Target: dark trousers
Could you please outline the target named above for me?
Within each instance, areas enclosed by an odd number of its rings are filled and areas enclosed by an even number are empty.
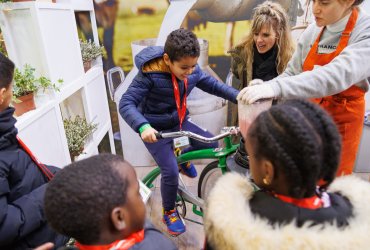
[[[177,194],[178,184],[178,177],[179,173],[178,166],[174,153],[173,140],[174,139],[168,138],[157,140],[159,141],[155,143],[144,143],[150,153],[160,168],[161,172],[161,188],[162,202],[163,206],[166,211],[174,209]],[[182,130],[186,131],[190,131],[197,134],[201,135],[205,137],[214,137],[210,132],[204,130],[195,124],[188,120],[185,120],[182,125]],[[182,151],[183,153],[195,150],[209,148],[215,148],[218,146],[218,142],[210,143],[205,143],[190,139],[190,146]],[[179,126],[177,126],[170,130],[166,130],[162,132],[170,132],[179,131]]]

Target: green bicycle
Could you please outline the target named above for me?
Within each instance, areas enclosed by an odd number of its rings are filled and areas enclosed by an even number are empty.
[[[199,216],[203,216],[204,201],[215,182],[220,176],[228,171],[237,171],[243,173],[247,173],[247,169],[237,165],[230,157],[235,153],[239,145],[239,144],[232,144],[232,136],[236,136],[239,132],[239,127],[226,127],[222,129],[220,134],[211,138],[207,138],[191,132],[189,131],[183,131],[164,133],[157,133],[157,139],[166,138],[175,138],[184,136],[207,143],[214,142],[223,139],[224,147],[197,150],[185,153],[178,156],[177,159],[178,164],[189,161],[201,159],[216,159],[207,165],[202,171],[199,178],[198,187],[198,195],[195,195],[188,190],[182,179],[181,175],[179,175],[179,185],[176,206],[181,216],[185,219],[186,213],[186,202],[192,204],[192,209],[193,213]],[[149,188],[153,188],[153,182],[160,174],[160,168],[156,167],[141,180]],[[199,224],[201,223],[188,219],[186,219]],[[229,163],[233,161],[233,165]]]

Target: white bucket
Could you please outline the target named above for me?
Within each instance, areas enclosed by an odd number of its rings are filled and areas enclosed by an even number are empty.
[[[252,104],[244,104],[240,102],[238,104],[238,109],[239,125],[240,131],[243,137],[245,137],[249,128],[252,123],[260,113],[270,108],[272,104],[272,99],[267,99],[269,100],[264,100],[258,101]]]

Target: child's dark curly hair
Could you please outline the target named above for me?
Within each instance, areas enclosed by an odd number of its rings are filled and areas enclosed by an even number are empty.
[[[199,43],[195,34],[191,31],[182,28],[172,31],[168,36],[164,48],[164,52],[167,53],[171,61],[177,61],[184,57],[199,57],[200,53],[200,48]]]
[[[335,177],[340,158],[341,146],[341,140],[336,125],[328,114],[316,104],[303,100],[290,100],[282,104],[274,106],[270,109],[262,113],[258,116],[248,132],[249,137],[255,142],[256,159],[262,157],[271,161],[275,168],[275,175],[284,174],[292,197],[300,198],[309,196],[313,194],[319,180],[325,181],[325,184],[320,188],[324,189],[332,182]]]
[[[13,62],[8,58],[1,53],[0,54],[0,89],[3,88],[8,88],[11,83],[13,79],[14,72],[15,66]]]
[[[48,185],[45,195],[45,211],[46,217],[51,227],[60,233],[74,238],[83,244],[94,244],[100,235],[100,229],[103,222],[108,220],[110,214],[114,207],[124,205],[126,201],[128,182],[122,176],[118,169],[129,167],[128,163],[124,161],[122,157],[116,155],[106,154],[101,154],[81,161],[75,162],[58,172]]]

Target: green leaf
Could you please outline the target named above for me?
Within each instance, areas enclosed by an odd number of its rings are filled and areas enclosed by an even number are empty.
[[[103,54],[104,47],[102,46],[97,45],[93,42],[90,40],[86,41],[80,40],[80,46],[82,58],[83,62],[86,62],[91,61],[95,59]]]
[[[63,120],[69,151],[71,155],[78,155],[82,153],[87,139],[97,128],[98,125],[93,123],[88,123],[85,118],[79,117],[81,116],[76,116],[74,119],[72,118],[65,119]]]
[[[14,78],[13,95],[15,98],[26,95],[36,91],[41,88],[44,92],[47,88],[51,88],[57,91],[59,91],[59,87],[48,78],[44,76],[40,76],[39,78],[36,78],[35,73],[35,68],[31,67],[29,64],[25,64],[23,68],[23,71],[17,68],[15,70],[14,74]],[[59,78],[58,83],[62,83],[64,81],[60,79]]]

